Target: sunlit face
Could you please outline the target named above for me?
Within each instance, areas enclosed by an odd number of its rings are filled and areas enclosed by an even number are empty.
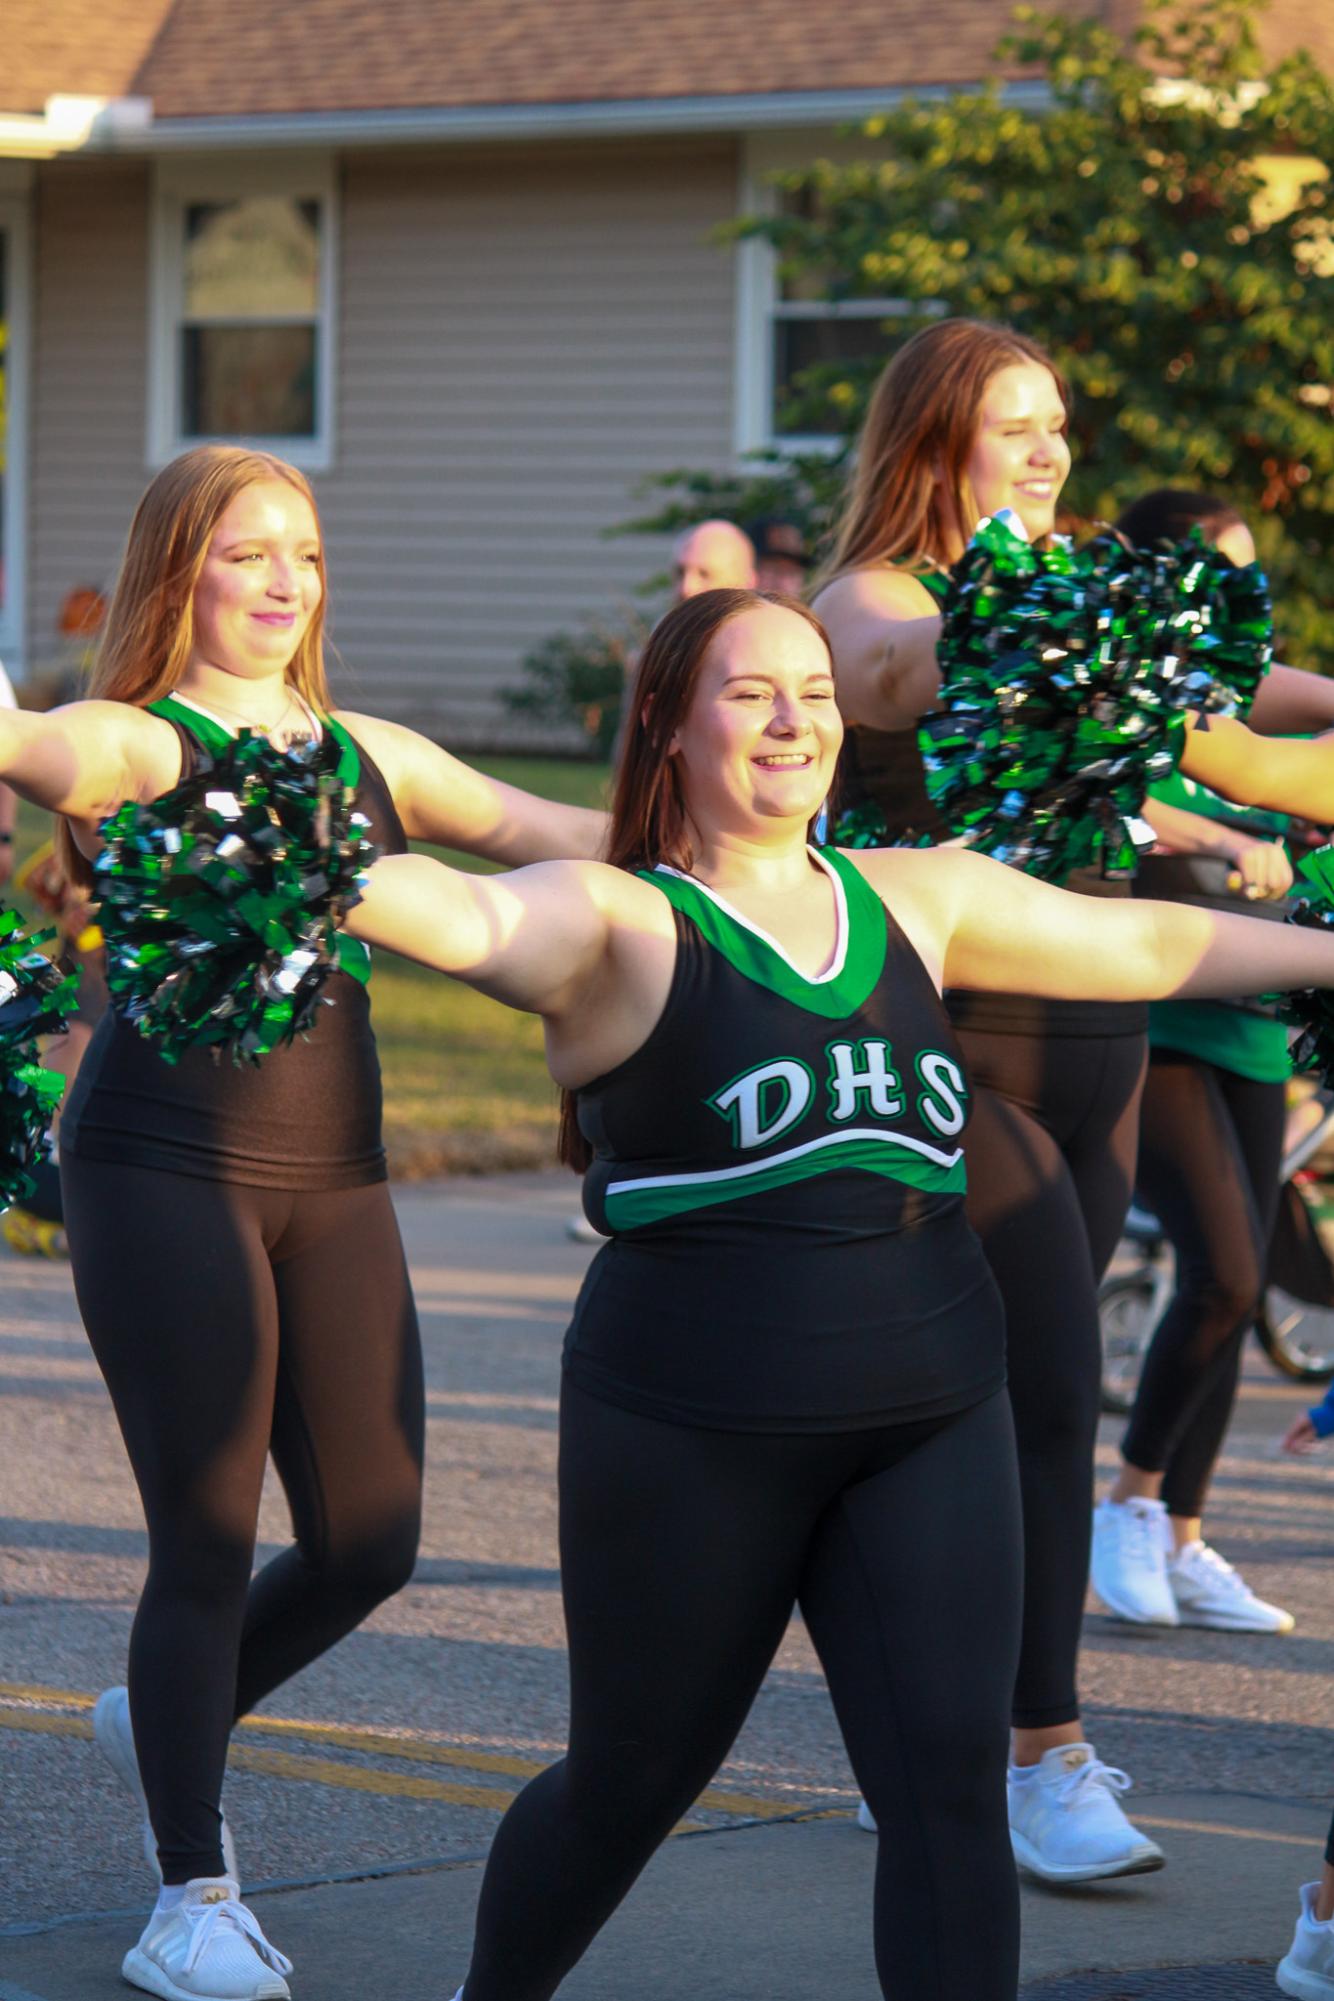
[[[985,389],[976,432],[963,475],[980,519],[1009,506],[1019,515],[1031,541],[1052,532],[1057,501],[1072,463],[1066,435],[1067,416],[1053,373],[1040,363],[1024,362],[1007,365],[992,376]]]
[[[314,510],[304,495],[284,481],[273,479],[248,486],[232,500],[217,522],[194,593],[195,659],[253,681],[282,672],[291,661],[317,609],[322,593],[319,532]]]
[[[1255,562],[1257,558],[1256,546],[1251,532],[1244,523],[1236,522],[1229,525],[1213,538],[1215,547],[1237,566],[1244,567]]]
[[[831,786],[843,735],[829,654],[818,633],[798,613],[762,604],[729,620],[716,634],[705,655],[687,715],[670,742],[669,753],[680,760],[688,813],[700,829],[751,835],[784,819],[802,826],[817,814]]]

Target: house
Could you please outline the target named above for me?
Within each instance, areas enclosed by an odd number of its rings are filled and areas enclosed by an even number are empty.
[[[110,578],[133,506],[152,470],[201,435],[259,438],[311,472],[326,523],[342,697],[474,747],[512,733],[496,698],[530,644],[613,604],[666,557],[663,545],[602,538],[632,511],[636,481],[675,466],[719,467],[773,438],[783,367],[810,348],[828,311],[781,295],[762,246],[721,246],[715,228],[760,197],[766,169],[823,151],[838,128],[903,92],[976,83],[1010,14],[1005,0],[735,0],[373,0],[229,0],[6,0],[0,44],[0,320],[5,454],[0,512],[0,653],[19,674],[52,650],[57,609],[69,587]],[[1264,32],[1282,47],[1314,34],[1334,59],[1334,22],[1278,0]],[[1081,10],[1129,27],[1136,0],[1082,0]]]

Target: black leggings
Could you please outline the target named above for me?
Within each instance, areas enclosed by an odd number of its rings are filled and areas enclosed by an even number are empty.
[[[1284,1084],[1246,1079],[1188,1054],[1161,1049],[1152,1056],[1142,1109],[1139,1186],[1147,1203],[1158,1216],[1177,1255],[1176,1293],[1150,1344],[1122,1451],[1127,1463],[1143,1471],[1164,1472],[1163,1499],[1173,1516],[1199,1517],[1235,1400],[1242,1350],[1263,1291],[1268,1249],[1277,1210],[1285,1115]]]
[[[1011,1420],[1003,1393],[955,1417],[849,1435],[738,1434],[661,1422],[597,1400],[566,1380],[561,1409],[560,1540],[571,1688],[569,1752],[522,1791],[500,1825],[484,1875],[465,2001],[546,2001],[624,1897],[652,1854],[727,1757],[798,1602],[819,1654],[858,1782],[881,1826],[875,1907],[876,1958],[884,1991],[924,2001],[1013,2001],[1017,1978],[1017,1895],[1004,1808],[1007,1714],[1018,1637],[1019,1531]]]
[[[236,1718],[350,1631],[412,1573],[419,1525],[425,1414],[420,1347],[405,1263],[386,1183],[316,1194],[273,1191],[67,1157],[62,1162],[68,1232],[79,1304],[94,1353],[107,1382],[143,1502],[149,1537],[149,1568],[130,1643],[129,1682],[134,1736],[165,1883],[220,1874],[219,1806],[229,1734]],[[261,1482],[270,1450],[288,1498],[296,1543],[251,1579]]]
[[[1033,1037],[967,1029],[959,1032],[974,1091],[974,1111],[967,1138],[968,1214],[999,1285],[1006,1312],[1008,1380],[1016,1430],[1024,1527],[1024,1633],[1012,1715],[1016,1727],[1041,1728],[1078,1719],[1077,1656],[1088,1572],[1092,1482],[1101,1368],[1097,1286],[1119,1239],[1134,1182],[1138,1103],[1145,1060],[1143,1035]]]

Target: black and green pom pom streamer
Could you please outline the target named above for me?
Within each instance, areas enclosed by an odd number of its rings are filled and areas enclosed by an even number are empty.
[[[1316,1072],[1326,1086],[1334,1086],[1334,990],[1312,989],[1287,993],[1281,1000],[1280,1016],[1296,1033],[1289,1047],[1295,1068]],[[1325,846],[1304,857],[1297,867],[1298,883],[1294,887],[1286,921],[1334,932],[1334,846]]]
[[[77,977],[63,972],[39,948],[53,938],[55,932],[25,933],[15,912],[0,908],[0,1210],[25,1199],[33,1190],[33,1172],[48,1155],[50,1124],[64,1087],[63,1077],[40,1066],[38,1038],[63,1032],[73,1008]]]
[[[95,865],[112,1003],[170,1063],[196,1045],[228,1050],[235,1061],[255,1061],[313,1027],[330,974],[342,969],[365,981],[370,967],[365,948],[338,933],[338,922],[359,898],[358,879],[378,854],[339,767],[343,752],[332,730],[317,743],[283,751],[247,730],[217,753],[199,752],[199,768],[176,788],[147,804],[128,803],[102,824],[105,846]]]
[[[985,521],[953,571],[942,601],[943,629],[937,650],[942,680],[937,706],[919,730],[928,792],[939,814],[970,846],[1050,880],[1095,863],[1108,875],[1129,874],[1135,867],[1138,816],[1151,783],[1169,775],[1181,756],[1188,713],[1228,714],[1247,709],[1272,656],[1272,619],[1265,580],[1257,567],[1238,568],[1200,538],[1140,551],[1108,532],[1077,548],[1062,537],[1035,549],[1001,519]],[[847,824],[850,842],[867,845],[869,826]]]

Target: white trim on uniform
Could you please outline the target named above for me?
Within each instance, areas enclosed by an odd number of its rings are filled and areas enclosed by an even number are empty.
[[[807,852],[826,874],[834,887],[836,916],[836,941],[834,955],[828,968],[817,976],[806,974],[796,965],[782,945],[761,927],[745,916],[715,890],[695,876],[664,863],[657,864],[654,871],[688,882],[708,898],[734,922],[767,945],[800,980],[811,986],[822,986],[837,979],[845,967],[850,931],[846,894],[842,879],[819,850],[808,844]]]

